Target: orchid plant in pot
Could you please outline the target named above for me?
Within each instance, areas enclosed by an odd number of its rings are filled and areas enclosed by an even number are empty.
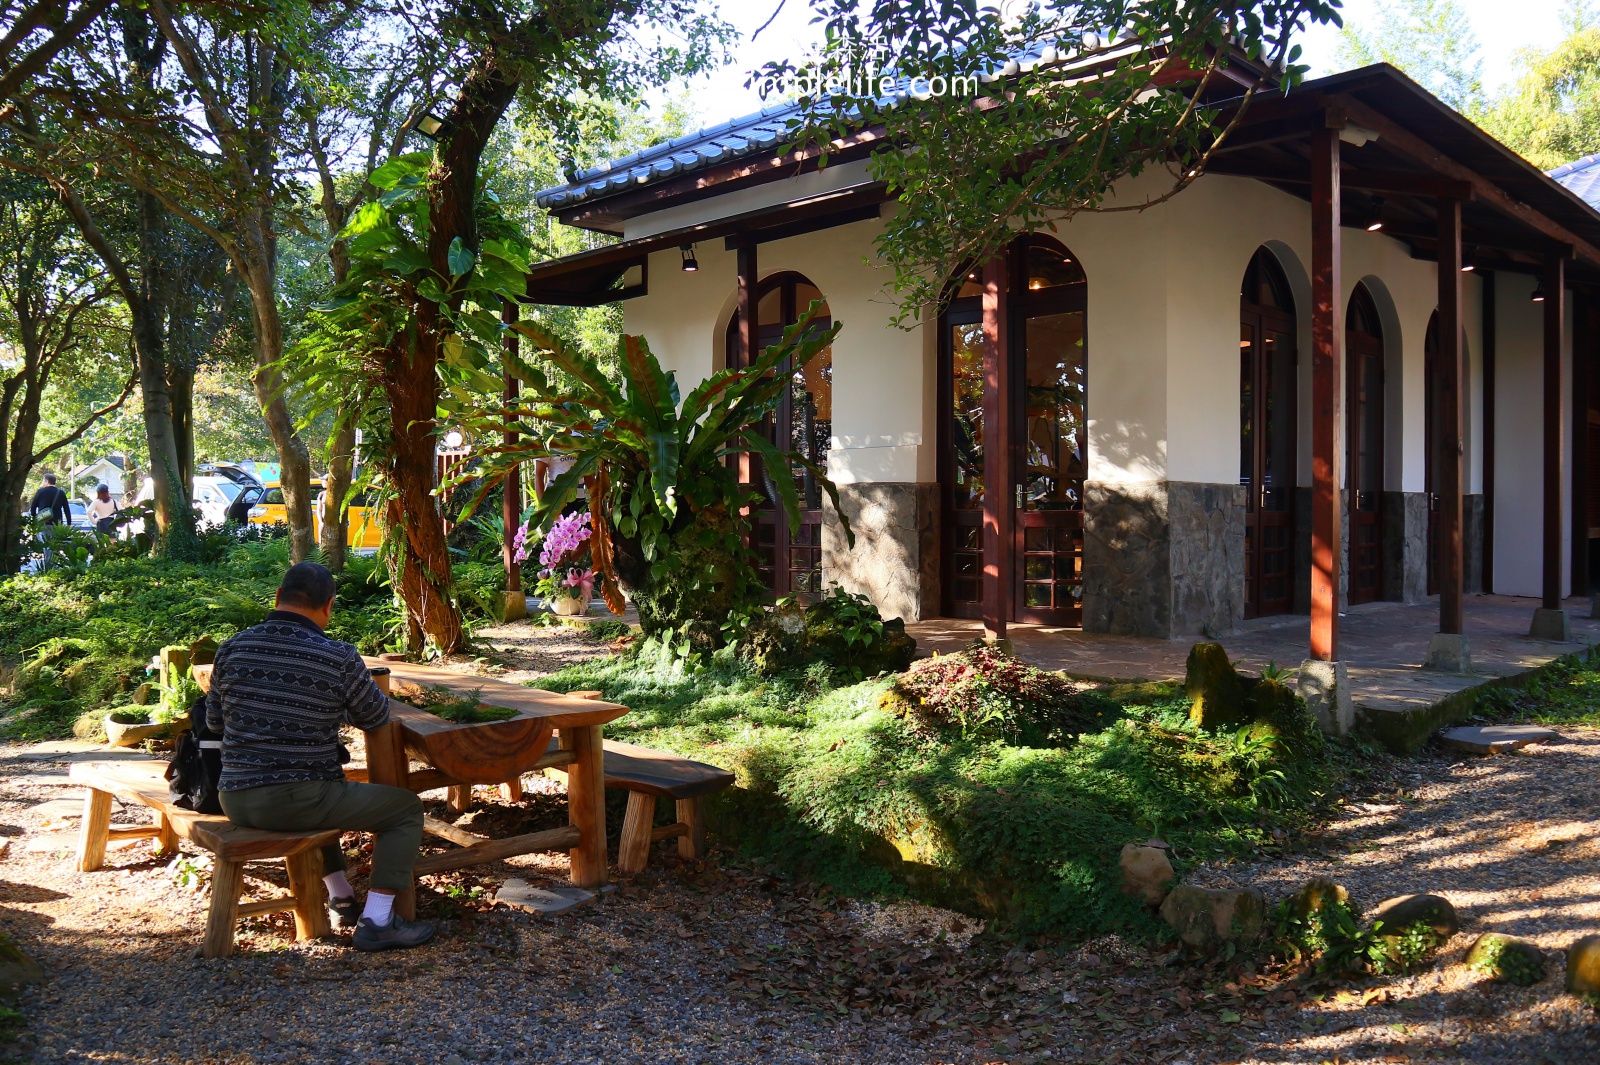
[[[595,589],[596,576],[592,561],[590,515],[586,512],[559,516],[543,535],[526,527],[519,529],[514,539],[514,560],[520,563],[531,557],[536,544],[541,570],[534,592],[549,604],[554,613],[565,616],[585,615]]]

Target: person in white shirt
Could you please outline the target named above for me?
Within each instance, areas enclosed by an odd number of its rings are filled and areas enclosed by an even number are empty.
[[[108,484],[101,483],[97,486],[95,498],[91,501],[87,509],[88,516],[92,520],[97,531],[104,535],[112,535],[115,517],[120,510],[119,504],[112,498]]]
[[[554,455],[536,458],[534,466],[533,486],[536,500],[542,501],[543,496],[555,479],[571,469],[575,461],[572,457],[564,455]],[[584,478],[584,483],[578,487],[575,498],[563,508],[563,514],[588,509],[587,494],[588,478]]]

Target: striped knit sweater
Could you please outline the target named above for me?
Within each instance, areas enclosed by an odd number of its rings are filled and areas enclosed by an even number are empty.
[[[343,779],[338,750],[338,730],[344,722],[366,730],[388,721],[388,702],[353,646],[327,637],[313,621],[295,612],[271,611],[262,623],[234,636],[218,649],[206,703],[207,727],[223,733],[222,769],[219,790],[232,791],[275,784]]]

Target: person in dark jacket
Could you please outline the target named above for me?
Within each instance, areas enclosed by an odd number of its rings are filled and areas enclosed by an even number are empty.
[[[30,516],[38,518],[42,509],[45,513],[44,523],[69,525],[71,518],[68,495],[56,485],[56,474],[46,472],[43,476],[43,486],[33,495],[30,507]]]
[[[417,795],[403,788],[346,781],[340,765],[338,731],[343,723],[368,731],[389,721],[388,698],[374,681],[355,647],[323,634],[333,612],[335,585],[329,569],[304,561],[288,570],[265,621],[232,637],[217,650],[206,702],[206,727],[223,735],[219,801],[234,824],[274,831],[333,829],[375,832],[370,890],[364,907],[359,909],[345,873],[343,853],[336,846],[324,851],[325,880],[336,925],[355,928],[353,946],[368,951],[415,947],[427,942],[436,931],[431,923],[410,921],[393,912],[396,894],[410,887],[423,831],[423,808]]]

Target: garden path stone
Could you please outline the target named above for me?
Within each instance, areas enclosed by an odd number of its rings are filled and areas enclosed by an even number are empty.
[[[1441,741],[1446,747],[1477,754],[1493,754],[1525,747],[1530,744],[1560,739],[1560,734],[1552,729],[1531,725],[1496,725],[1479,727],[1457,727],[1444,730],[1440,735]]]
[[[1460,921],[1453,904],[1447,899],[1437,894],[1414,894],[1390,898],[1380,903],[1371,914],[1374,923],[1381,922],[1388,933],[1395,933],[1413,924],[1425,923],[1441,936],[1449,937],[1460,931]]]
[[[83,803],[82,799],[63,798],[49,800],[29,808],[29,812],[46,820],[76,818],[81,818],[83,810]]]
[[[598,897],[596,893],[581,888],[564,888],[546,889],[534,887],[521,878],[513,878],[506,881],[496,895],[495,902],[512,907],[549,916],[562,914],[593,901]]]

